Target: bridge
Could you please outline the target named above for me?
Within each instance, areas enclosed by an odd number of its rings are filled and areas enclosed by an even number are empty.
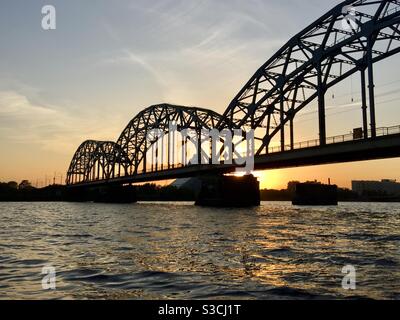
[[[376,120],[377,106],[375,94],[374,68],[379,67],[379,62],[400,52],[400,1],[348,0],[336,6],[292,38],[266,62],[262,65],[234,98],[223,114],[204,108],[162,104],[149,107],[132,119],[116,141],[100,141],[88,140],[81,144],[74,155],[67,173],[67,184],[70,188],[111,185],[119,185],[203,175],[219,175],[233,172],[244,165],[238,159],[242,156],[246,158],[253,157],[254,170],[258,170],[400,157],[400,126],[378,127]],[[349,128],[350,134],[328,137],[326,126],[326,97],[329,90],[354,75],[359,77],[360,92],[359,107],[361,120],[358,128]],[[296,142],[296,117],[314,103],[316,107],[319,134],[315,140]],[[203,132],[207,130],[222,132],[215,143]],[[235,142],[227,143],[226,132],[234,133]],[[253,132],[253,140],[250,144],[246,136],[249,131]],[[219,149],[217,163],[210,161]],[[227,161],[226,149],[233,155],[231,161]]]

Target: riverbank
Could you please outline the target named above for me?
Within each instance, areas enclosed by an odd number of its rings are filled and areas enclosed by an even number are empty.
[[[21,189],[9,186],[6,184],[0,184],[0,202],[57,202],[70,201],[71,199],[69,190],[66,186],[60,185],[54,185],[43,188],[39,188],[29,187]],[[172,186],[166,186],[162,187],[154,184],[146,184],[141,186],[136,186],[136,197],[138,201],[195,201],[195,195],[193,191],[186,189],[182,189]]]
[[[43,188],[36,188],[32,187],[21,189],[8,187],[6,184],[0,184],[0,202],[63,202],[69,200],[67,187],[62,185],[54,185]],[[171,186],[158,186],[154,184],[145,184],[136,188],[137,201],[163,201],[190,202],[196,200],[196,196],[193,190]],[[400,197],[392,197],[385,195],[366,195],[360,196],[350,190],[338,188],[338,198],[339,202],[382,202],[393,203],[400,202]],[[281,190],[269,190],[265,189],[260,191],[260,195],[261,201],[292,201],[293,195],[292,191],[287,189]]]

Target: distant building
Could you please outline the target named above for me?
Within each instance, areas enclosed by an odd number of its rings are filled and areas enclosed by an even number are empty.
[[[378,193],[396,196],[400,196],[400,183],[397,183],[396,180],[385,179],[380,181],[352,181],[352,191],[353,191],[360,195],[371,193]]]

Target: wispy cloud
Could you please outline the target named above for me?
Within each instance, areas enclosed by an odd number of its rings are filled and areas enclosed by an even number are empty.
[[[85,137],[90,138],[90,136],[116,139],[115,127],[115,123],[116,118],[111,117],[106,120],[92,115],[92,117],[86,116],[82,117],[82,114],[70,114],[59,107],[46,105],[39,105],[32,103],[28,97],[20,93],[13,91],[0,91],[0,122],[2,142],[7,143],[11,142],[28,145],[36,145],[38,148],[38,152],[49,151],[70,155]],[[106,121],[110,126],[105,126]]]
[[[28,99],[28,98],[15,92],[11,91],[0,91],[0,115],[3,116],[7,116],[7,115],[16,117],[23,116],[28,116],[38,115],[45,116],[54,115],[56,111],[42,106],[32,104]]]
[[[101,64],[106,65],[129,65],[138,66],[144,69],[150,75],[161,85],[165,86],[165,82],[160,75],[159,70],[155,67],[143,57],[139,55],[128,49],[122,49],[114,55],[106,58],[101,61]]]

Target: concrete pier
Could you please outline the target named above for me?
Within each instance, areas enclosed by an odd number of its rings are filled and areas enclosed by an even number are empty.
[[[197,196],[196,204],[197,206],[220,207],[252,207],[260,205],[260,190],[259,181],[252,175],[248,175],[240,177],[233,176],[216,175],[218,176],[204,176],[200,178],[201,182],[201,186],[200,191]]]
[[[314,206],[329,206],[338,205],[338,189],[336,185],[325,185],[317,183],[300,183],[296,185],[295,195],[292,201],[293,205]]]

